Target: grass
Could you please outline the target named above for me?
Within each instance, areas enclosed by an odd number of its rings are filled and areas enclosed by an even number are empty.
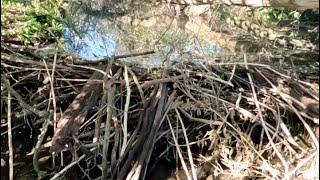
[[[1,8],[2,14],[1,23],[9,25],[9,24],[13,23],[13,30],[7,29],[6,35],[12,38],[17,38],[23,41],[23,42],[26,47],[30,45],[38,42],[42,39],[50,39],[61,38],[62,34],[65,27],[60,13],[58,1],[54,1],[44,0],[46,1],[33,0],[29,2],[21,2],[11,1],[5,0],[7,1],[3,1],[2,10]]]

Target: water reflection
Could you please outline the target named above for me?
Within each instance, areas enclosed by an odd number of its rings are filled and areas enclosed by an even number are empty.
[[[259,56],[257,53],[261,51],[263,44],[254,44],[249,40],[238,37],[232,37],[230,34],[219,31],[219,27],[212,27],[214,23],[210,23],[205,17],[210,17],[213,22],[211,15],[206,10],[211,9],[206,6],[191,6],[186,8],[180,12],[172,12],[173,9],[169,10],[167,6],[162,4],[157,5],[148,5],[145,3],[144,8],[136,9],[133,6],[130,11],[120,14],[101,11],[97,13],[88,12],[86,8],[76,8],[75,14],[69,14],[71,21],[64,34],[65,40],[65,49],[80,59],[87,60],[98,60],[117,55],[127,55],[152,51],[156,53],[135,57],[127,57],[120,60],[145,68],[150,68],[159,67],[165,61],[174,62],[191,61],[195,64],[200,64],[204,61],[216,61],[216,56],[220,62],[227,61],[238,61],[243,58],[243,52],[251,53],[253,58],[248,58],[248,61],[259,61]],[[281,69],[284,69],[280,62],[279,67],[279,58],[271,59],[269,57],[263,59],[269,61],[264,63],[271,63]],[[292,69],[290,61],[284,61],[289,65],[288,69]],[[319,68],[319,64],[311,65]],[[312,63],[308,60],[305,64],[310,64]],[[108,6],[111,10],[114,7]]]
[[[151,8],[145,12],[135,11],[134,14],[128,14],[113,18],[100,16],[94,16],[84,13],[82,10],[80,14],[73,15],[69,28],[66,29],[64,34],[65,40],[65,49],[80,59],[87,60],[99,60],[109,56],[128,54],[152,50],[156,50],[155,54],[137,58],[130,58],[124,59],[124,61],[142,64],[152,66],[159,66],[165,58],[169,58],[170,61],[177,61],[186,60],[183,55],[187,54],[191,57],[212,56],[222,52],[224,50],[213,42],[206,39],[197,38],[194,34],[191,34],[182,26],[177,25],[186,24],[186,22],[170,14],[165,6]],[[167,56],[170,49],[170,55]],[[162,11],[163,15],[159,16]],[[83,14],[86,14],[84,19]]]
[[[97,60],[112,56],[117,55],[117,45],[113,34],[109,33],[103,33],[101,26],[98,24],[94,25],[86,21],[79,21],[76,23],[76,27],[85,27],[85,32],[80,34],[74,29],[70,28],[66,28],[64,33],[65,41],[65,49],[75,55],[77,58],[87,60]]]

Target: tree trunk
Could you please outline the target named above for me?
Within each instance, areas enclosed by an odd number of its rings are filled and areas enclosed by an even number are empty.
[[[302,10],[307,9],[314,8],[318,8],[319,6],[319,1],[317,0],[204,0],[201,2],[194,0],[191,2],[193,3],[188,2],[185,0],[169,0],[170,3],[187,5],[196,4],[208,4],[212,3],[217,2],[229,5],[249,6],[254,7],[284,7]]]

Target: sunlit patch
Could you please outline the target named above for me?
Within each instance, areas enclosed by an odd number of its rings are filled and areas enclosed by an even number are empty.
[[[77,57],[81,59],[90,60],[98,60],[115,55],[117,51],[116,49],[117,45],[112,34],[103,32],[101,26],[97,25],[93,25],[90,23],[83,21],[79,21],[76,28],[85,28],[84,32],[77,32],[77,30],[70,28],[66,28],[64,32],[65,44],[65,49],[73,54]]]

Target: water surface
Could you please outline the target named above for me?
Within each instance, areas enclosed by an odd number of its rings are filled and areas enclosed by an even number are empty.
[[[187,15],[170,8],[165,4],[155,6],[149,6],[148,11],[145,9],[136,9],[136,11],[125,14],[115,16],[105,13],[92,14],[84,10],[78,12],[72,18],[71,25],[64,31],[65,45],[65,49],[80,59],[87,60],[98,60],[117,55],[122,55],[126,54],[143,52],[155,50],[154,54],[148,55],[141,57],[135,57],[123,59],[126,61],[153,66],[159,66],[164,60],[177,61],[195,59],[203,59],[203,57],[209,58],[215,56],[220,53],[230,51],[226,48],[222,47],[208,36],[211,30],[209,26],[201,27],[198,23],[204,23],[204,20],[190,21],[191,18]],[[210,6],[201,6],[200,10],[202,14],[206,13],[206,9],[208,10]],[[200,27],[209,32],[194,32],[200,30]],[[218,33],[212,32],[213,36]],[[200,17],[198,14],[196,17]]]
[[[104,8],[96,8],[95,1],[88,1],[92,8],[82,5],[74,5],[71,3],[67,16],[68,26],[64,32],[65,44],[65,50],[82,60],[93,61],[99,60],[118,55],[129,55],[133,53],[141,53],[151,51],[155,51],[155,53],[137,57],[123,58],[119,60],[139,66],[150,68],[161,66],[164,61],[172,63],[176,62],[189,61],[198,64],[204,61],[216,62],[217,58],[221,61],[226,59],[229,61],[242,61],[244,52],[251,54],[252,59],[248,59],[248,61],[259,61],[259,53],[264,46],[261,44],[254,44],[249,41],[243,40],[243,37],[233,37],[227,32],[223,32],[218,30],[219,19],[214,19],[212,13],[212,8],[210,5],[192,6],[183,7],[178,5],[156,4],[145,1],[128,4],[118,1],[104,6]],[[282,52],[278,53],[286,55],[280,58],[269,58],[268,63],[282,69],[287,68],[291,70],[296,69],[302,72],[311,70],[315,71],[319,67],[319,63],[312,58],[303,57],[303,61],[299,58],[294,58],[288,57],[289,52]],[[236,59],[234,55],[238,56]]]

